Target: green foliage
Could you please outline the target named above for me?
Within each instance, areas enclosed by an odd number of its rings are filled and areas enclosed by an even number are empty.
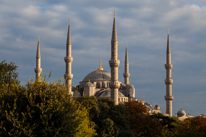
[[[101,137],[113,137],[111,136],[120,137],[124,137],[126,136],[131,137],[133,136],[133,132],[131,131],[129,126],[129,122],[125,114],[125,109],[123,105],[114,105],[114,103],[111,99],[101,98],[97,98],[93,96],[92,97],[84,96],[80,98],[77,98],[78,101],[87,108],[89,109],[89,112],[90,122],[94,125],[98,135],[96,136]]]
[[[159,120],[162,126],[162,129],[171,129],[175,127],[176,126],[172,123],[178,122],[178,120],[164,115],[160,113],[156,114],[155,112],[152,116],[151,114],[151,118],[155,118]]]
[[[16,82],[18,84],[19,84],[18,77],[18,72],[16,72],[18,66],[14,65],[16,64],[12,62],[11,61],[8,65],[4,59],[0,64],[0,86],[3,84],[10,84]]]
[[[193,118],[189,118],[183,121],[179,121],[174,124],[176,125],[172,130],[168,130],[164,133],[166,133],[167,137],[205,137],[206,135],[206,118],[200,117],[195,117]]]
[[[71,95],[67,93],[65,85],[61,83],[61,79],[57,83],[53,82],[49,83],[43,79],[41,79],[40,82],[34,81],[36,82],[31,81],[31,82],[28,81],[25,87],[19,86],[15,83],[11,83],[10,88],[8,84],[4,84],[0,89],[0,126],[0,136],[19,136],[24,137],[45,136],[52,137],[50,136],[69,137],[90,137],[95,135],[95,131],[90,123],[88,114],[87,109],[78,102],[72,99]]]
[[[135,137],[152,137],[150,136],[159,137],[163,137],[165,136],[163,132],[162,133],[162,128],[160,123],[158,119],[156,118],[152,118],[149,114],[146,107],[141,103],[136,101],[130,101],[132,102],[127,102],[125,103],[126,115],[129,119],[130,124],[131,128],[133,131],[135,135]]]

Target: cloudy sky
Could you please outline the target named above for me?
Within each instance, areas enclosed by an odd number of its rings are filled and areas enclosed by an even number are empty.
[[[130,67],[130,81],[134,86],[136,90],[136,97],[142,101],[143,93],[145,96],[145,101],[154,105],[159,104],[163,112],[165,113],[166,104],[164,98],[166,92],[165,87],[164,80],[166,76],[166,71],[164,67],[166,60],[167,29],[170,28],[170,41],[173,67],[172,71],[173,85],[173,115],[181,108],[187,112],[197,116],[201,113],[206,114],[206,31],[206,0],[112,0],[32,0],[0,0],[0,60],[13,61],[18,67],[19,77],[22,85],[26,84],[27,80],[35,78],[34,68],[36,60],[35,60],[38,37],[40,35],[41,56],[43,73],[45,74],[52,70],[51,81],[56,81],[64,76],[65,70],[65,64],[64,59],[66,52],[66,40],[69,17],[71,21],[72,55],[74,59],[72,64],[73,82],[76,86],[89,73],[97,69],[99,65],[99,59],[102,58],[102,66],[106,71],[110,71],[109,62],[110,56],[113,15],[114,9],[116,12],[116,23],[118,39],[118,55],[120,60],[119,73],[119,80],[123,82],[125,44],[127,41]]]

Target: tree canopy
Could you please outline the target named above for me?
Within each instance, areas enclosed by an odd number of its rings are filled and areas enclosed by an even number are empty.
[[[63,83],[62,85],[60,79],[57,83],[53,82],[49,82],[42,78],[40,82],[35,81],[27,82],[26,86],[20,86],[14,83],[10,84],[10,89],[8,84],[3,85],[0,89],[0,136],[19,136],[23,137],[30,136],[28,137],[41,136],[45,136],[52,137],[50,136],[69,137],[83,137],[81,136],[89,137],[95,135],[95,131],[90,123],[88,114],[87,109],[78,102],[72,99],[71,95],[67,94],[66,87]]]
[[[68,94],[65,84],[62,84],[60,79],[56,82],[48,82],[45,77],[37,81],[29,80],[25,86],[20,85],[18,78],[17,66],[12,62],[8,64],[4,60],[0,64],[0,136],[7,137],[7,136],[32,137],[37,137],[42,136],[49,137],[53,136],[62,137],[90,137],[94,136],[101,137],[152,137],[150,136],[159,137],[206,137],[206,118],[201,116],[187,119],[183,121],[159,114],[149,114],[146,107],[141,103],[136,101],[125,102],[124,104],[114,105],[114,103],[111,99],[105,98],[97,98],[94,96],[83,96],[78,98],[74,98]]]
[[[125,107],[126,111],[125,112],[127,117],[129,118],[130,126],[133,131],[135,135],[135,137],[149,137],[154,136],[163,137],[165,136],[163,132],[162,131],[161,125],[158,119],[156,118],[152,118],[149,114],[146,107],[141,103],[137,101],[130,101],[125,103]]]
[[[17,71],[17,67],[19,67],[14,64],[16,63],[10,62],[9,64],[5,62],[7,61],[3,60],[0,64],[0,85],[5,84],[10,84],[16,82],[17,84],[21,83],[18,81],[18,72],[15,71]]]
[[[126,136],[131,137],[133,136],[133,132],[130,129],[130,127],[128,119],[125,114],[125,109],[123,105],[114,105],[114,104],[113,100],[105,98],[97,98],[93,96],[92,97],[86,96],[82,96],[84,97],[78,98],[76,99],[83,104],[85,107],[89,109],[89,113],[91,124],[92,122],[95,127],[96,132],[97,130],[97,136],[100,137],[109,137],[113,136],[118,137],[124,137]]]

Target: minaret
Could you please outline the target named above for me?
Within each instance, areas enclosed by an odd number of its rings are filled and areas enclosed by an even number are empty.
[[[165,66],[166,72],[166,77],[165,81],[166,87],[166,94],[165,98],[166,102],[166,113],[169,114],[170,118],[172,115],[172,102],[173,98],[172,93],[172,87],[173,81],[171,75],[171,70],[173,66],[171,63],[171,52],[170,48],[169,35],[169,28],[168,31],[167,45],[166,58],[166,62]]]
[[[73,60],[73,57],[71,57],[71,40],[70,25],[70,18],[69,20],[68,32],[67,36],[66,51],[66,57],[64,57],[64,58],[66,65],[66,73],[64,74],[65,82],[67,86],[67,90],[69,94],[73,95],[72,88],[72,82],[73,74],[71,74],[71,64]]]
[[[129,84],[129,79],[130,75],[129,70],[129,63],[128,58],[127,47],[127,43],[126,41],[126,45],[125,58],[125,66],[124,71],[126,72],[123,73],[124,79],[124,84]]]
[[[40,75],[42,71],[41,65],[41,61],[40,48],[39,39],[39,35],[38,37],[37,49],[36,58],[36,68],[34,68],[34,70],[36,74],[36,80],[39,81],[38,79],[40,78]]]
[[[143,99],[142,103],[144,106],[145,101],[145,97],[143,93]]]
[[[120,86],[120,84],[118,78],[118,69],[120,62],[118,59],[118,46],[117,35],[115,19],[115,10],[114,12],[113,29],[112,33],[111,44],[111,60],[109,62],[111,70],[111,82],[110,86],[111,90],[111,97],[113,100],[115,105],[118,105],[118,90]]]

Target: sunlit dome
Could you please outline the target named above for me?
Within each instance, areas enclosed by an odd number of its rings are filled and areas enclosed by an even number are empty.
[[[94,71],[88,74],[83,80],[83,82],[86,82],[90,80],[91,82],[102,81],[110,81],[111,79],[111,73],[107,71],[103,70],[98,70]]]
[[[111,98],[111,89],[107,89],[103,91],[96,96],[100,97],[104,97]],[[126,97],[120,92],[118,92],[118,97]]]

